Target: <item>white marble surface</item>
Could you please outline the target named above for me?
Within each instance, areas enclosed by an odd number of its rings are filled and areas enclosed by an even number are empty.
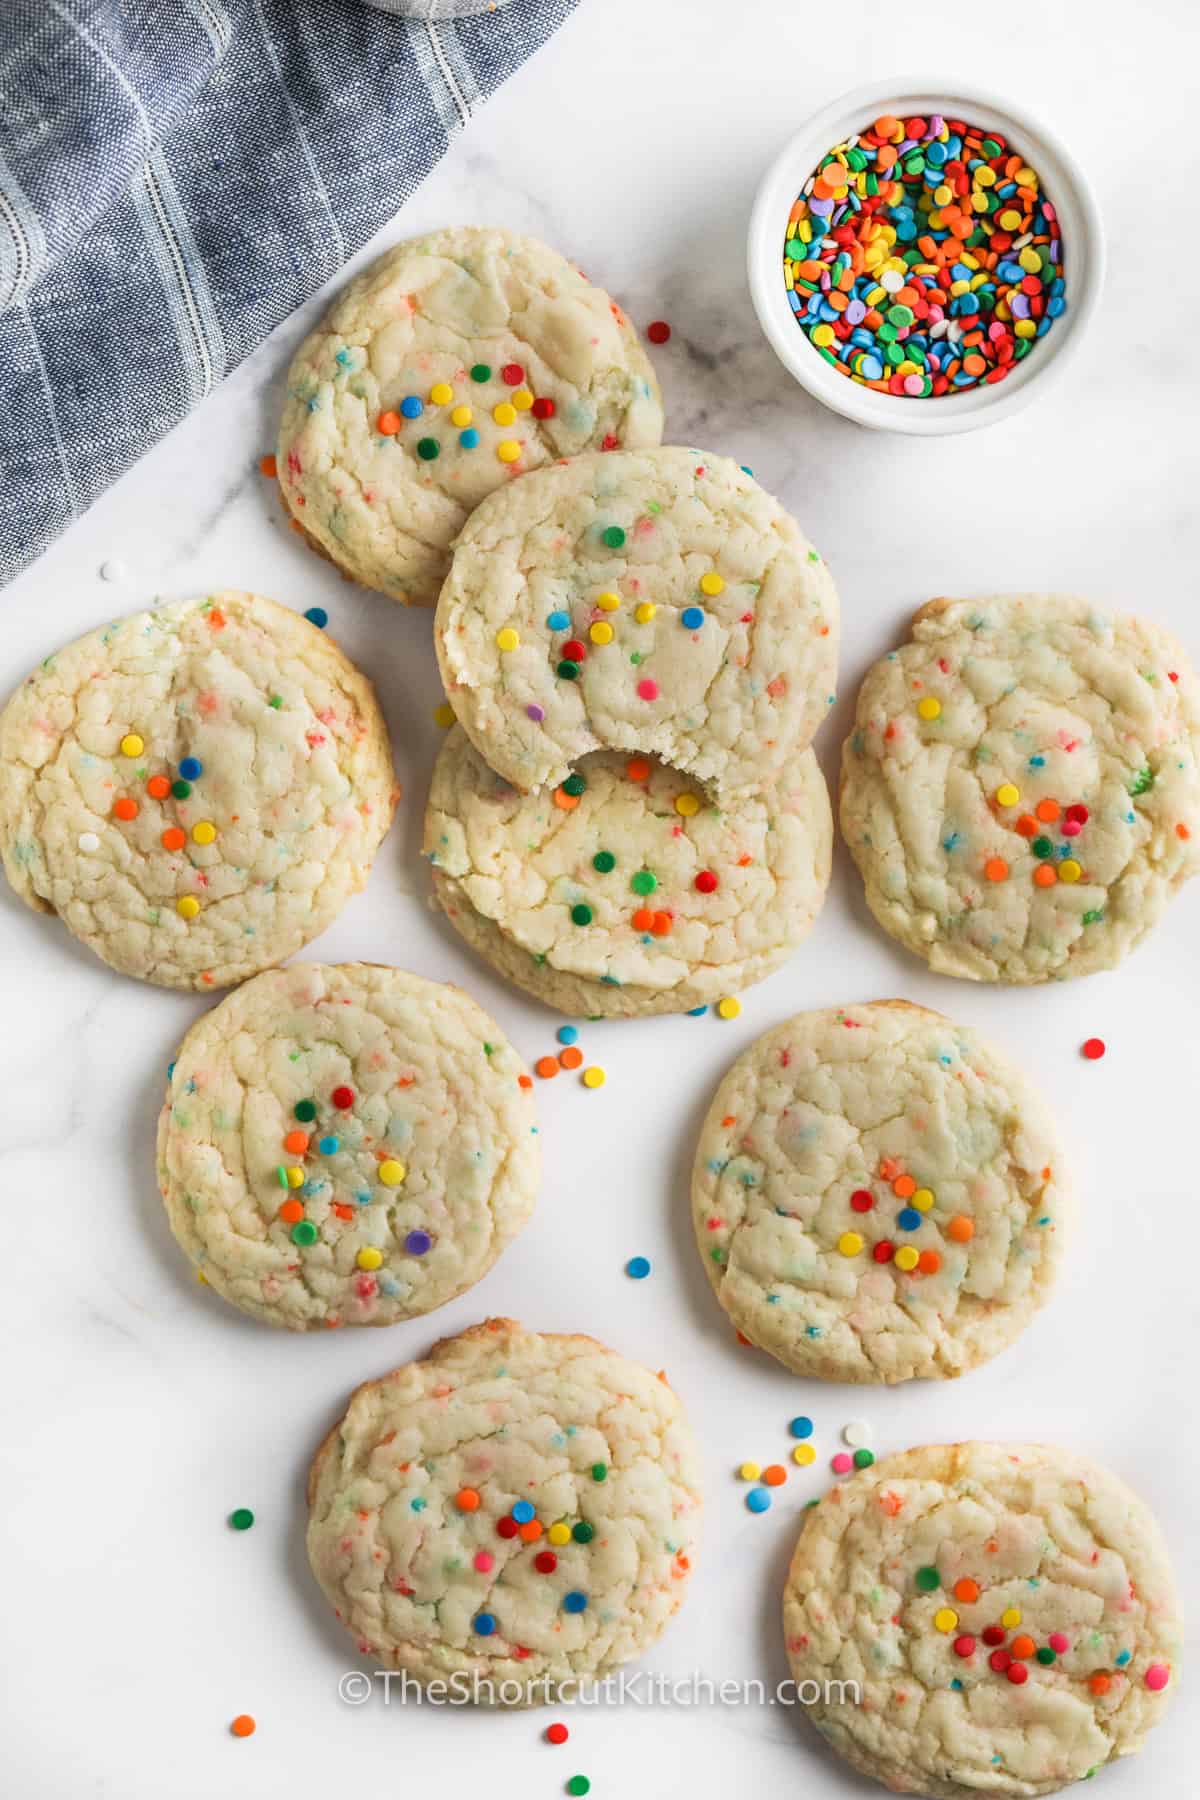
[[[0,1175],[7,1225],[3,1293],[3,1787],[23,1799],[201,1800],[360,1791],[537,1800],[582,1770],[595,1795],[718,1797],[744,1784],[830,1797],[867,1792],[780,1709],[625,1710],[620,1719],[576,1708],[566,1750],[541,1743],[544,1718],[343,1706],[336,1680],[359,1660],[315,1593],[302,1553],[302,1471],[352,1385],[498,1309],[545,1328],[589,1330],[671,1372],[704,1442],[709,1488],[707,1545],[686,1611],[648,1666],[780,1679],[777,1593],[802,1501],[821,1490],[841,1423],[866,1416],[882,1449],[973,1434],[1057,1440],[1093,1453],[1139,1485],[1166,1524],[1193,1601],[1197,1569],[1195,1121],[1200,888],[1178,901],[1157,935],[1117,974],[1028,993],[934,979],[873,928],[844,855],[815,935],[787,969],[748,993],[736,1024],[686,1018],[585,1028],[583,1044],[610,1072],[598,1095],[566,1079],[539,1088],[547,1171],[537,1220],[481,1288],[430,1320],[383,1332],[291,1339],[250,1324],[195,1284],[168,1237],[155,1187],[150,1144],[166,1061],[203,1003],[122,981],[3,893],[0,918],[5,990]],[[1189,0],[1130,11],[1110,0],[1070,0],[1029,14],[863,0],[853,10],[764,0],[585,0],[575,20],[479,117],[387,237],[457,220],[501,223],[545,235],[617,292],[639,322],[666,316],[675,336],[659,356],[671,436],[737,455],[794,509],[833,565],[844,605],[842,699],[818,746],[831,770],[861,673],[930,593],[1069,587],[1158,616],[1199,654],[1195,302],[1200,265],[1194,224],[1196,31]],[[957,1385],[859,1392],[799,1382],[730,1340],[689,1241],[685,1175],[698,1116],[732,1054],[798,1007],[901,993],[981,1026],[1028,1064],[1063,1120],[1084,1213],[1061,1296],[1013,1350]],[[756,331],[741,268],[746,213],[759,170],[808,109],[911,58],[1006,90],[1055,124],[1092,170],[1112,236],[1112,275],[1095,333],[1048,402],[978,436],[925,443],[869,436],[820,410],[786,380]],[[312,949],[320,957],[390,959],[468,985],[532,1058],[549,1049],[556,1020],[491,980],[429,912],[417,850],[424,789],[436,741],[430,621],[343,585],[287,532],[254,465],[271,440],[283,369],[314,302],[4,595],[3,688],[63,640],[146,599],[236,584],[330,611],[331,631],[378,680],[406,793],[366,893]],[[1098,1778],[1112,1800],[1182,1800],[1196,1793],[1200,1722],[1183,1701],[1138,1760]],[[730,1467],[787,1454],[786,1420],[801,1409],[815,1416],[822,1460],[792,1478],[770,1515],[751,1518]],[[243,1709],[260,1721],[252,1742],[233,1742],[225,1727]],[[255,1508],[257,1528],[237,1536],[222,1521],[239,1504]],[[622,1263],[639,1251],[655,1262],[649,1282],[629,1283]],[[1077,1054],[1092,1033],[1111,1046],[1098,1065]],[[128,571],[113,585],[97,572],[112,557]]]

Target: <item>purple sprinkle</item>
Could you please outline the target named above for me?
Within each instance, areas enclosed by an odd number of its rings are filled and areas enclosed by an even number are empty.
[[[432,1245],[431,1235],[420,1229],[409,1232],[405,1241],[405,1248],[408,1253],[417,1256],[421,1256],[427,1253]]]
[[[825,217],[833,212],[833,201],[829,199],[823,199],[811,198],[808,203],[810,212],[819,217]]]
[[[857,325],[865,318],[867,310],[865,303],[859,299],[855,298],[850,301],[845,311],[844,318],[852,325]]]
[[[1018,292],[1009,298],[1009,305],[1014,318],[1024,319],[1030,316],[1029,296]]]
[[[928,122],[929,130],[929,135],[932,139],[938,137],[944,125],[944,120],[940,115],[932,114]]]
[[[526,709],[528,717],[535,722],[541,722],[545,716],[544,709],[540,706],[536,704],[530,704]]]

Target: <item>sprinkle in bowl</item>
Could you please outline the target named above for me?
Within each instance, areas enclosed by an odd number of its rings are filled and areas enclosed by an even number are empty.
[[[748,271],[755,311],[772,348],[794,378],[825,405],[869,428],[930,436],[970,430],[1012,415],[1049,384],[1081,342],[1099,299],[1104,271],[1103,229],[1094,195],[1081,167],[1052,134],[1007,101],[961,84],[889,81],[858,88],[819,112],[784,148],[760,184],[749,226]]]

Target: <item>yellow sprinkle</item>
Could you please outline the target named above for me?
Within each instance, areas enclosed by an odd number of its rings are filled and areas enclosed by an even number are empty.
[[[1032,319],[1017,319],[1014,325],[1015,336],[1028,339],[1036,335],[1037,326]]]
[[[510,464],[519,459],[522,449],[521,443],[515,440],[503,440],[497,445],[496,452],[497,457],[502,463]]]
[[[453,389],[449,384],[442,382],[434,385],[430,390],[429,397],[431,404],[439,406],[448,404],[453,398]]]
[[[550,1526],[546,1534],[550,1545],[561,1546],[571,1542],[571,1529],[563,1522],[559,1521]]]
[[[357,1252],[356,1259],[357,1266],[362,1270],[373,1271],[381,1267],[383,1262],[382,1252],[377,1248],[368,1246],[361,1249]]]
[[[450,422],[459,429],[470,425],[473,417],[473,410],[469,405],[461,404],[454,407],[450,414]]]
[[[286,1169],[285,1174],[289,1188],[298,1188],[303,1185],[305,1179],[303,1169],[297,1166],[291,1166]]]
[[[604,592],[598,596],[595,603],[598,608],[607,612],[619,610],[621,605],[621,599],[617,594],[610,592]]]
[[[204,1285],[209,1285],[206,1276],[201,1270],[197,1269],[195,1272],[197,1281]]]
[[[216,840],[217,833],[215,825],[209,821],[199,821],[192,829],[192,837],[197,844],[204,845],[212,844]]]
[[[837,1244],[838,1251],[845,1257],[854,1257],[862,1251],[864,1241],[861,1235],[856,1232],[850,1231],[842,1234],[839,1238]]]
[[[607,645],[613,641],[614,633],[613,627],[605,621],[599,621],[592,624],[589,631],[590,640],[599,645]]]
[[[910,1246],[904,1246],[896,1251],[894,1259],[895,1264],[902,1272],[909,1272],[916,1267],[919,1260],[918,1252]]]
[[[1007,1629],[1014,1629],[1022,1623],[1022,1614],[1018,1608],[1007,1608],[1001,1616],[1001,1624]]]
[[[200,903],[194,896],[185,895],[176,902],[176,909],[179,916],[186,920],[194,919],[201,910]]]
[[[492,415],[495,422],[502,426],[510,426],[516,421],[516,410],[509,402],[504,401],[497,404],[493,409]]]
[[[145,749],[143,737],[135,733],[130,733],[122,738],[120,745],[121,754],[128,758],[135,758],[140,756]]]
[[[452,706],[444,700],[433,709],[433,717],[436,724],[443,729],[448,728],[455,723],[455,714]]]
[[[917,704],[917,713],[923,719],[929,721],[935,720],[941,715],[942,709],[941,702],[933,696],[925,696]]]
[[[738,1474],[741,1479],[747,1481],[754,1481],[758,1479],[761,1473],[760,1465],[752,1461],[746,1461],[739,1466]]]
[[[974,174],[973,178],[976,184],[982,187],[989,187],[995,184],[997,178],[995,172],[986,165],[982,165]]]
[[[639,604],[635,610],[635,618],[638,623],[643,624],[650,622],[655,616],[657,610],[654,603],[644,602]]]
[[[935,1613],[933,1621],[935,1627],[938,1631],[948,1634],[956,1628],[959,1622],[959,1615],[952,1608],[942,1608]]]
[[[820,324],[813,330],[810,340],[820,348],[827,348],[835,341],[835,335],[831,327],[827,324]]]
[[[1020,794],[1018,789],[1014,784],[1006,783],[996,789],[994,797],[999,806],[1007,808],[1017,805],[1020,799]]]
[[[933,195],[935,206],[940,207],[948,205],[953,196],[952,189],[943,183],[935,189]]]
[[[513,407],[519,412],[527,411],[533,406],[534,396],[527,388],[521,387],[514,391],[511,398]]]
[[[390,1187],[399,1186],[404,1180],[407,1172],[404,1163],[394,1159],[388,1159],[379,1164],[378,1175],[381,1183]]]
[[[793,1461],[801,1466],[810,1466],[816,1459],[816,1452],[811,1444],[805,1443],[794,1446],[792,1453]]]
[[[735,1018],[740,1015],[741,1009],[740,1001],[734,997],[729,996],[719,999],[717,1005],[717,1011],[720,1017],[727,1020]]]
[[[1023,166],[1015,172],[1013,178],[1018,186],[1025,186],[1037,189],[1038,184],[1038,177],[1035,171],[1027,166]]]
[[[514,650],[518,647],[520,640],[518,632],[514,628],[505,627],[496,633],[495,643],[502,652],[509,652]]]
[[[1003,230],[1010,231],[1019,228],[1021,221],[1021,214],[1013,208],[1007,208],[997,216],[997,222]]]
[[[1018,260],[1021,267],[1027,274],[1039,273],[1042,267],[1040,254],[1030,246],[1026,246],[1019,254]]]
[[[923,1212],[927,1211],[934,1205],[934,1193],[927,1188],[922,1187],[917,1189],[911,1197],[910,1204],[917,1210]]]
[[[715,571],[710,571],[701,576],[699,583],[700,591],[708,596],[716,596],[723,592],[725,585],[723,578]]]
[[[604,1085],[606,1078],[606,1074],[604,1070],[596,1065],[583,1070],[582,1081],[587,1088],[595,1089]]]
[[[1067,859],[1060,863],[1058,872],[1060,881],[1067,883],[1074,883],[1080,879],[1082,872],[1081,866],[1075,859]]]
[[[694,816],[700,809],[701,803],[697,795],[690,792],[683,792],[676,797],[674,804],[676,812],[682,816],[687,817]]]

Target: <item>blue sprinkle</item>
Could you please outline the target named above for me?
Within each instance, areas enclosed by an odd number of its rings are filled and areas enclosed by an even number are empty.
[[[789,1432],[795,1438],[804,1440],[812,1436],[814,1428],[812,1419],[807,1416],[801,1415],[793,1419],[789,1425]]]
[[[752,1512],[758,1514],[766,1512],[771,1507],[771,1494],[765,1487],[755,1487],[746,1494],[746,1506]]]
[[[560,631],[567,630],[570,626],[570,617],[566,612],[559,610],[554,610],[546,617],[546,625],[552,631]]]
[[[528,1523],[535,1518],[535,1507],[530,1501],[522,1500],[515,1503],[512,1509],[512,1517],[520,1524]]]
[[[486,1637],[492,1635],[497,1627],[497,1622],[494,1616],[489,1613],[484,1612],[476,1615],[473,1623],[476,1634]]]
[[[1046,759],[1044,755],[1040,754],[1032,755],[1029,759],[1029,767],[1039,768],[1044,766]]]
[[[425,1510],[427,1503],[426,1498],[418,1496],[413,1499],[410,1503],[410,1507],[413,1512],[419,1513]]]
[[[708,1010],[707,1005],[704,1005],[688,1010],[687,1016],[696,1017],[703,1016]]]
[[[318,1146],[320,1153],[324,1155],[333,1155],[337,1153],[340,1147],[340,1140],[335,1136],[329,1136],[321,1139]]]
[[[420,417],[424,409],[421,401],[415,395],[409,395],[400,403],[399,411],[404,417],[411,420]]]
[[[168,1082],[172,1080],[174,1071],[177,1064],[173,1061],[168,1065],[167,1072],[167,1076]]]
[[[1116,1656],[1115,1661],[1116,1665],[1123,1668],[1131,1659],[1132,1653],[1128,1650],[1124,1650]]]
[[[571,1614],[579,1614],[586,1610],[588,1603],[587,1595],[580,1591],[576,1590],[568,1593],[564,1596],[563,1605],[565,1611]]]
[[[564,1025],[558,1029],[556,1033],[557,1041],[564,1045],[572,1045],[577,1042],[579,1035],[578,1029],[571,1025]]]
[[[922,1214],[914,1208],[906,1207],[899,1212],[897,1219],[898,1228],[908,1231],[914,1231],[922,1225]]]
[[[690,630],[697,630],[703,627],[705,620],[705,613],[700,607],[690,606],[683,610],[680,616],[681,625]]]
[[[626,1266],[626,1274],[632,1279],[641,1280],[647,1277],[651,1270],[651,1263],[646,1257],[639,1256],[630,1259]]]
[[[753,478],[753,469],[746,465],[740,465],[742,471],[752,478]]]
[[[319,607],[313,607],[305,611],[304,617],[317,628],[323,630],[328,622],[328,615],[326,609]]]
[[[460,446],[468,451],[477,447],[480,441],[480,433],[473,427],[469,427],[461,432],[459,439]]]
[[[196,757],[188,756],[179,763],[179,773],[182,778],[191,781],[198,779],[202,773],[202,764]]]

